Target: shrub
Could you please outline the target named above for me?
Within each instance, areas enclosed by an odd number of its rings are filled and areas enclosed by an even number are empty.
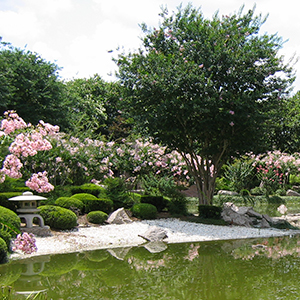
[[[16,213],[9,209],[4,207],[0,206],[0,223],[3,223],[9,226],[14,230],[17,229],[15,230],[19,231],[21,222],[20,219]]]
[[[7,250],[10,251],[11,247],[10,248],[11,244],[11,240],[12,236],[11,235],[8,231],[4,230],[0,230],[0,238],[2,238],[5,242],[7,246]]]
[[[285,200],[279,196],[273,195],[275,196],[267,197],[267,200],[268,204],[272,204],[276,205],[285,204]]]
[[[50,226],[51,228],[56,229],[66,230],[74,227],[77,226],[77,218],[76,214],[68,209],[57,206],[51,205],[46,205],[38,207],[40,210],[39,214],[43,217],[45,224]]]
[[[157,209],[158,212],[160,212],[167,207],[168,201],[162,196],[156,196],[146,195],[142,195],[140,200],[142,204],[143,203],[148,203],[154,205]]]
[[[72,198],[75,198],[82,201],[84,203],[86,202],[84,201],[91,200],[95,200],[99,199],[95,196],[91,194],[87,193],[79,193],[72,195],[71,199]]]
[[[88,200],[84,201],[85,208],[84,209],[85,213],[88,213],[94,211],[102,211],[106,213],[110,213],[112,211],[113,205],[113,201],[109,199],[94,199],[92,200]]]
[[[187,200],[185,196],[180,193],[176,190],[175,189],[173,194],[170,194],[171,197],[168,203],[168,211],[173,215],[187,215]]]
[[[145,203],[137,203],[139,204],[135,204],[132,208],[132,212],[135,217],[142,219],[155,219],[157,215],[157,210],[155,206],[151,204]]]
[[[221,217],[222,208],[217,206],[205,205],[199,205],[199,209],[198,207],[199,212],[199,216],[200,218],[213,219],[220,219]]]
[[[263,195],[265,192],[263,188],[259,187],[254,187],[256,188],[252,188],[250,191],[251,194],[254,195]]]
[[[108,216],[105,212],[101,211],[92,211],[87,214],[87,218],[88,222],[95,224],[102,224],[106,221]]]
[[[60,197],[55,201],[55,205],[68,209],[73,208],[79,209],[81,213],[82,212],[83,212],[84,207],[84,203],[80,200],[76,198],[68,197]]]
[[[107,197],[113,201],[114,205],[114,209],[121,208],[121,207],[128,208],[132,207],[134,203],[133,199],[131,198],[129,193],[127,191],[126,185],[124,180],[120,178],[107,178],[104,183],[105,183],[106,187],[106,193]]]
[[[22,193],[18,192],[2,192],[4,193],[0,193],[0,206],[6,207],[7,208],[15,212],[16,212],[17,207],[17,203],[16,201],[12,201],[8,200],[8,199],[13,197],[22,195]]]
[[[71,188],[72,194],[85,193],[91,194],[97,197],[99,197],[99,193],[103,198],[103,196],[105,193],[105,188],[95,184],[89,183],[88,184],[84,184],[79,186],[72,186]]]
[[[0,264],[6,263],[7,261],[7,252],[8,250],[6,242],[0,237]]]

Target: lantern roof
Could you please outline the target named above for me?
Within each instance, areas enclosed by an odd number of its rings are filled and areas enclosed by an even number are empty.
[[[36,200],[34,201],[42,200],[46,200],[47,198],[41,196],[35,195],[30,191],[27,191],[22,194],[22,195],[9,198],[8,200],[15,201],[29,201]]]

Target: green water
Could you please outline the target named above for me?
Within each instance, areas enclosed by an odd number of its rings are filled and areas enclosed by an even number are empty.
[[[31,291],[42,291],[37,299],[91,299],[148,299],[185,299],[225,300],[230,299],[244,300],[249,299],[253,300],[264,299],[300,299],[300,237],[285,238],[278,238],[242,240],[161,245],[168,248],[159,253],[151,253],[144,247],[124,248],[45,256],[16,261],[12,261],[8,264],[0,265],[0,286],[6,286],[2,291],[9,293],[11,299],[25,299]],[[29,292],[21,295],[20,292]]]

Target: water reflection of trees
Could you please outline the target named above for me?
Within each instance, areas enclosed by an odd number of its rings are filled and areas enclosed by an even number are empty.
[[[300,273],[297,266],[300,262],[299,254],[300,246],[298,238],[284,238],[196,243],[187,243],[168,245],[168,249],[160,253],[151,253],[142,247],[127,249],[118,259],[105,250],[101,250],[69,254],[53,255],[49,257],[49,261],[45,263],[43,271],[39,274],[41,278],[41,284],[48,287],[47,295],[48,299],[80,299],[90,299],[91,295],[96,299],[208,299],[269,299],[273,296],[283,295],[283,299],[294,299],[294,293],[299,293],[298,280]],[[13,285],[22,274],[11,270],[20,270],[21,262],[13,262],[0,267],[0,274],[7,274],[0,277],[0,285]]]

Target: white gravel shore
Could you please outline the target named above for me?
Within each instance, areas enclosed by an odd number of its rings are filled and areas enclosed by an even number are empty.
[[[61,253],[76,252],[87,250],[133,246],[137,246],[146,243],[145,239],[138,236],[143,234],[152,226],[156,226],[165,230],[168,236],[163,242],[170,243],[192,242],[218,240],[239,239],[249,238],[266,237],[289,235],[300,234],[300,230],[259,229],[236,226],[222,226],[210,225],[181,221],[177,219],[159,219],[155,220],[136,221],[129,224],[115,225],[106,225],[87,227],[81,227],[77,230],[59,232],[50,237],[36,237],[37,252],[30,255],[26,255],[18,252],[11,255],[12,260],[32,256]]]

